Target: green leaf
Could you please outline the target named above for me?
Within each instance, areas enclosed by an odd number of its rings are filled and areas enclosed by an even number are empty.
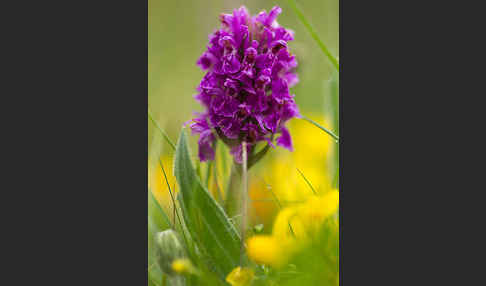
[[[190,257],[195,257],[195,251],[193,245],[193,243],[187,239],[186,233],[188,233],[187,228],[183,223],[183,222],[180,216],[180,209],[177,205],[172,191],[170,185],[168,181],[166,172],[161,160],[159,158],[159,162],[169,193],[171,198],[174,211],[174,216],[173,229],[182,234],[183,240],[184,238],[184,244],[189,253]],[[175,221],[176,217],[179,223],[178,225]]]
[[[188,148],[185,134],[183,129],[181,133],[177,144],[174,165],[174,173],[180,187],[179,200],[185,222],[192,237],[205,259],[212,264],[216,273],[223,279],[238,264],[240,255],[240,239],[238,233],[221,207],[212,197],[196,175],[194,168],[191,161]]]
[[[149,190],[148,207],[148,212],[149,216],[160,230],[161,231],[166,229],[170,227],[171,225],[169,218],[163,209],[159,204],[155,198],[151,190]]]

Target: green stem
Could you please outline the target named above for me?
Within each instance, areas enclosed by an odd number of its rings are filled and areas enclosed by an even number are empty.
[[[296,14],[298,18],[306,28],[310,34],[311,36],[317,43],[320,48],[327,57],[332,64],[336,70],[339,70],[339,65],[337,59],[330,53],[328,49],[325,45],[320,39],[316,32],[312,26],[307,20],[302,12],[298,7],[295,1],[296,0],[288,0],[289,4]]]
[[[245,216],[246,208],[245,210],[247,191],[247,174],[248,170],[264,157],[271,145],[267,144],[264,148],[257,153],[253,153],[247,154],[247,150],[245,146],[243,149],[243,164],[239,164],[234,161],[231,171],[226,194],[225,207],[227,215],[231,218],[242,213],[243,216],[241,222],[245,223]],[[242,225],[240,223],[236,223],[237,227]],[[246,145],[246,142],[241,142],[245,145]]]
[[[247,153],[246,142],[242,142],[243,159],[242,186],[241,192],[242,194],[241,199],[242,197],[242,202],[241,206],[242,212],[241,233],[240,238],[241,236],[240,253],[240,265],[243,265],[243,260],[245,252],[245,239],[247,219],[247,202],[248,180],[247,157],[248,159]]]
[[[240,187],[242,178],[242,166],[234,162],[232,167],[229,180],[226,194],[225,207],[227,215],[231,218],[235,216],[239,213],[239,204],[238,202],[240,197],[241,189]]]

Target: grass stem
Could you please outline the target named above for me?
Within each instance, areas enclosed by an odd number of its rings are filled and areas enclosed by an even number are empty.
[[[174,143],[170,140],[169,136],[165,133],[159,125],[153,118],[152,114],[149,109],[148,112],[148,114],[149,118],[152,122],[157,128],[164,138],[170,145],[175,152],[175,150],[176,148]]]
[[[332,64],[335,69],[339,71],[339,64],[336,58],[331,54],[326,46],[323,42],[319,37],[313,27],[307,20],[300,8],[299,9],[295,0],[288,0],[288,2],[292,9],[296,14],[298,18],[302,23],[308,31],[313,39],[314,39],[320,48],[327,57]]]
[[[186,244],[189,245],[188,239],[186,237],[182,222],[178,211],[177,210],[177,206],[172,192],[167,178],[166,173],[161,160],[159,158],[159,163],[163,172],[164,177],[169,190],[174,210],[175,216],[176,216],[178,221],[179,221],[180,226],[183,237]],[[175,219],[174,217],[174,222],[173,229],[176,230]]]
[[[312,191],[314,195],[317,195],[317,193],[312,185],[307,179],[301,171],[297,168],[296,168],[297,170],[303,178],[307,184],[308,184]]]
[[[314,125],[322,130],[335,139],[336,143],[339,141],[339,137],[331,131],[327,129],[311,119],[306,117],[302,115],[302,119],[303,119]]]

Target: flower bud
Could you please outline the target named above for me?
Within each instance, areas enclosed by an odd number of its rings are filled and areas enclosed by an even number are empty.
[[[155,234],[156,256],[156,260],[162,272],[163,272],[169,275],[175,274],[174,273],[172,266],[173,261],[185,257],[185,251],[183,246],[180,242],[176,232],[171,229],[166,230]]]

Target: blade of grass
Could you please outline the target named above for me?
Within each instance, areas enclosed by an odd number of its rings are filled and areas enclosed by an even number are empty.
[[[339,141],[339,137],[336,135],[331,131],[327,129],[311,119],[306,117],[302,115],[302,119],[303,119],[314,125],[322,130],[335,139],[336,143]]]
[[[314,195],[318,195],[317,194],[314,188],[310,182],[310,181],[307,180],[307,179],[301,171],[297,168],[296,168],[297,170],[303,178],[307,184],[308,184],[312,191]]]
[[[149,118],[152,122],[157,128],[160,132],[164,138],[170,145],[175,152],[175,145],[170,139],[168,135],[162,129],[159,125],[153,118],[152,114],[149,109],[148,112],[148,114]]]
[[[181,230],[181,232],[186,243],[186,245],[190,246],[189,245],[189,243],[186,237],[181,220],[181,219],[178,212],[174,197],[172,192],[167,178],[166,173],[161,160],[159,158],[159,163],[163,172],[164,177],[169,190],[169,191],[173,205],[173,206],[175,213],[176,216],[179,222]],[[173,228],[176,229],[175,224],[174,224]]]
[[[267,188],[270,192],[272,196],[275,203],[276,203],[280,210],[283,208],[279,200],[273,191],[271,186],[265,182],[265,179],[264,182],[267,186]]]
[[[288,0],[288,2],[292,9],[296,14],[298,18],[306,28],[310,34],[311,36],[316,42],[320,48],[327,57],[332,64],[335,69],[339,71],[339,65],[337,59],[332,55],[331,54],[328,49],[319,37],[316,32],[312,26],[307,20],[302,11],[298,8],[297,3],[293,0]]]
[[[159,160],[159,164],[162,170],[166,183],[168,187],[169,193],[172,201],[173,207],[173,209],[175,210],[175,214],[178,218],[178,215],[176,211],[176,207],[174,198],[169,184],[168,181],[165,170],[162,163],[160,159]],[[176,229],[176,225],[174,220],[172,228],[175,230]]]
[[[332,108],[333,122],[333,128],[338,136],[339,134],[339,73],[335,71],[331,73],[331,77],[329,83],[331,99]]]
[[[282,206],[280,202],[275,194],[271,188],[271,186],[267,184],[268,187],[267,188],[271,193],[280,210],[282,210]],[[293,229],[289,221],[288,220],[288,222],[289,229],[291,233],[295,238],[295,234]]]
[[[336,131],[337,135],[340,135],[339,124],[339,72],[333,72],[331,77],[330,84],[331,94],[333,109],[333,129]],[[339,188],[339,151],[340,147],[338,143],[334,146],[336,147],[333,153],[334,167],[334,175],[333,188]]]

